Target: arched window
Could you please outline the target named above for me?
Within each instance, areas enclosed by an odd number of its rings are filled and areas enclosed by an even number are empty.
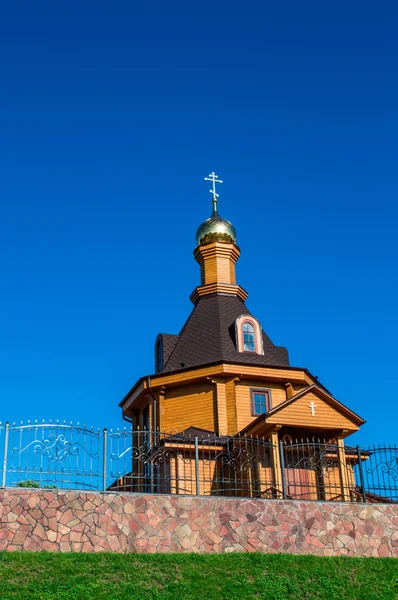
[[[157,373],[161,371],[162,371],[164,365],[163,342],[163,337],[159,336],[156,343],[155,358],[155,369]]]
[[[257,320],[250,315],[244,314],[237,318],[235,322],[235,333],[236,345],[238,352],[250,352],[262,355],[264,353],[263,346],[262,332],[261,327]]]
[[[253,325],[249,321],[245,321],[242,326],[243,338],[243,347],[244,351],[255,352],[255,334]]]

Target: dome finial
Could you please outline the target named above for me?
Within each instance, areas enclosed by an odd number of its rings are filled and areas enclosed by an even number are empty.
[[[212,203],[213,201],[213,208],[212,217],[216,217],[218,215],[217,202],[217,198],[213,198]]]
[[[213,197],[212,201],[213,203],[213,210],[212,217],[217,217],[218,214],[217,205],[219,194],[216,193],[216,183],[218,183],[222,184],[224,182],[221,180],[217,178],[219,177],[215,174],[214,170],[209,176],[204,178],[205,181],[211,181],[213,185],[211,190],[209,190]]]
[[[213,195],[213,206],[215,206],[214,202],[217,203],[217,199],[220,195],[216,193],[216,183],[223,183],[223,181],[218,179],[217,180],[218,176],[215,174],[214,170],[209,176],[204,178],[204,180],[209,181],[213,183],[212,189],[208,191]]]
[[[228,221],[221,218],[218,212],[217,205],[219,194],[216,193],[216,183],[223,183],[213,171],[209,176],[204,178],[205,181],[211,181],[213,185],[211,190],[208,191],[212,194],[213,211],[210,218],[208,219],[198,228],[196,237],[198,245],[205,243],[210,243],[216,241],[220,241],[232,243],[236,243],[236,231],[232,224]]]

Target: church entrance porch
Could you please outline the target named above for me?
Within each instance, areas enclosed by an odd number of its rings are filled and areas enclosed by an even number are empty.
[[[360,495],[360,489],[356,482],[360,475],[356,470],[359,460],[363,461],[368,458],[364,454],[359,458],[356,449],[343,446],[340,441],[328,441],[317,438],[295,441],[289,436],[284,436],[285,440],[281,444],[280,450],[281,458],[281,467],[283,471],[285,497],[300,500],[347,500],[356,501]]]

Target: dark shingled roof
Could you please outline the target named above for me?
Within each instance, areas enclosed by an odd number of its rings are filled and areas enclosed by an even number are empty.
[[[186,441],[193,441],[194,437],[198,437],[199,440],[208,440],[212,438],[214,441],[218,434],[213,431],[200,428],[193,426],[191,426],[183,431],[172,435],[173,440],[177,438]]]
[[[219,361],[226,362],[239,362],[253,365],[274,366],[289,366],[288,352],[285,348],[275,346],[265,332],[262,332],[263,336],[264,355],[248,352],[238,352],[235,343],[235,329],[234,325],[237,318],[243,314],[250,315],[250,312],[242,301],[236,296],[218,294],[200,298],[179,335],[172,351],[167,360],[165,352],[165,364],[162,372],[174,371],[183,367],[188,368]]]
[[[179,338],[179,335],[175,334],[159,334],[162,338],[163,342],[163,360],[164,364],[166,364],[171,354],[174,349]]]

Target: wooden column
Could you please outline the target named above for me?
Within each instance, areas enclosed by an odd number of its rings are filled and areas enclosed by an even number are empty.
[[[286,397],[287,399],[291,398],[294,394],[294,389],[291,383],[290,382],[286,382],[284,385],[286,389]]]
[[[215,400],[217,420],[217,431],[218,435],[227,435],[228,431],[227,412],[227,404],[226,387],[226,383],[224,379],[212,378],[211,381],[215,386]]]
[[[164,432],[165,414],[165,400],[166,388],[163,386],[160,390],[158,398],[158,427],[160,432]]]
[[[341,493],[343,501],[350,501],[348,477],[346,458],[345,450],[344,445],[344,440],[341,436],[337,438],[338,454],[339,471],[340,479]]]
[[[281,498],[283,497],[282,486],[282,475],[280,454],[279,445],[279,436],[278,431],[281,427],[281,425],[277,425],[275,429],[271,432],[272,454],[273,470],[274,484],[278,491],[277,493],[277,497]]]
[[[236,394],[236,382],[241,380],[239,377],[235,377],[226,381],[226,395],[227,417],[227,435],[234,435],[238,432],[237,423]]]

